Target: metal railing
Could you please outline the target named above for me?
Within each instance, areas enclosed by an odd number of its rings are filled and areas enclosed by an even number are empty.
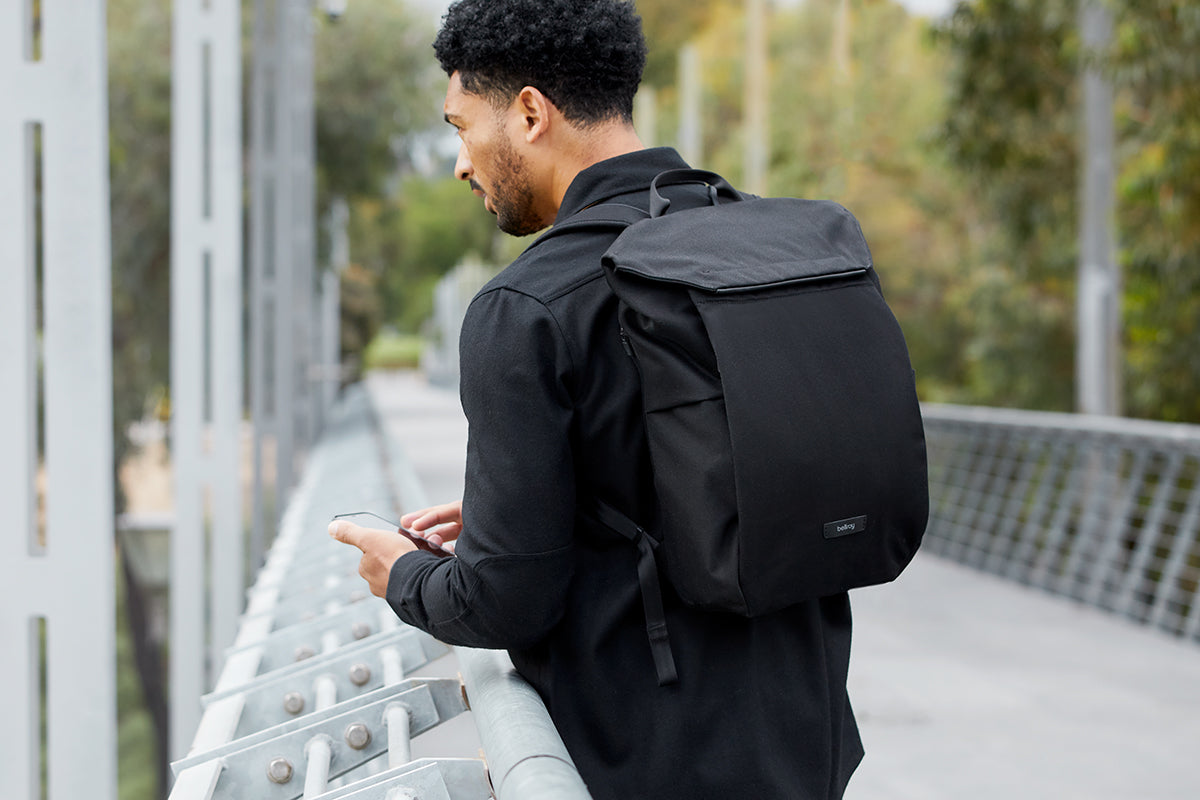
[[[288,800],[295,798],[375,800],[473,800],[477,798],[585,798],[589,797],[538,696],[515,673],[505,653],[459,648],[463,679],[412,677],[411,672],[450,652],[448,647],[401,623],[384,600],[370,596],[357,572],[358,551],[332,541],[324,531],[332,515],[351,509],[393,510],[396,492],[421,492],[405,465],[390,470],[386,460],[400,457],[395,446],[383,446],[366,391],[353,386],[338,404],[285,513],[279,534],[253,589],[234,644],[224,654],[224,667],[213,691],[201,698],[203,713],[187,756],[171,765],[176,777],[170,800]],[[413,758],[411,739],[471,709],[487,758]],[[397,471],[404,476],[402,486],[392,482]]]
[[[1120,418],[927,404],[923,409],[930,459],[931,518],[924,547],[933,553],[1119,614],[1195,642],[1200,636],[1200,427]]]

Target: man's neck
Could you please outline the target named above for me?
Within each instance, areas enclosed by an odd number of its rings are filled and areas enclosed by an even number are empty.
[[[553,195],[556,214],[567,190],[578,174],[593,165],[609,159],[645,149],[632,125],[622,122],[602,125],[593,130],[580,131],[574,146],[556,163]]]

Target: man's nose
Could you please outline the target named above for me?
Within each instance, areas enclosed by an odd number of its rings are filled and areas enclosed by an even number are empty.
[[[473,167],[466,150],[465,145],[460,145],[458,155],[455,165],[455,176],[460,180],[469,181],[473,174]]]

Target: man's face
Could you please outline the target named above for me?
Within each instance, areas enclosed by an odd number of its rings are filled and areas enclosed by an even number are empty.
[[[457,129],[461,142],[455,169],[456,177],[469,183],[475,194],[483,199],[486,209],[497,216],[498,227],[506,233],[516,236],[529,235],[546,226],[534,210],[535,200],[532,182],[524,160],[515,148],[506,124],[506,114],[494,107],[486,98],[463,91],[458,72],[451,76],[444,106],[445,119]]]

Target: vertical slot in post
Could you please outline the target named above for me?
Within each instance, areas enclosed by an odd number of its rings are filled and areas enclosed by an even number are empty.
[[[28,488],[34,498],[32,524],[28,532],[28,551],[31,556],[43,556],[47,546],[46,523],[46,408],[44,342],[45,320],[45,216],[44,145],[43,125],[38,122],[28,122],[25,127],[28,186],[28,253],[27,274],[32,277],[33,333],[33,350],[27,355],[32,359],[33,385],[31,398],[34,417],[27,453],[33,465],[34,485]]]
[[[42,58],[42,7],[44,0],[22,0],[23,12],[23,26],[24,34],[23,38],[24,58],[31,62],[40,62]]]
[[[202,193],[201,204],[203,219],[208,220],[212,219],[212,205],[213,183],[212,176],[213,166],[212,149],[213,151],[212,96],[213,85],[212,76],[212,43],[205,41],[201,49],[201,145],[202,151],[201,160],[201,189]]]
[[[205,455],[211,454],[212,442],[208,427],[213,421],[214,400],[213,383],[213,362],[214,358],[213,335],[213,315],[214,311],[212,253],[206,249],[202,256],[201,324],[202,370],[202,421],[205,427],[202,432],[203,450]]]
[[[274,279],[276,271],[276,238],[275,234],[276,218],[276,205],[275,182],[269,175],[264,177],[263,184],[263,219],[258,230],[262,231],[263,243],[263,277],[269,281]]]
[[[218,582],[214,573],[216,540],[213,523],[214,513],[213,493],[211,485],[204,485],[201,496],[203,561],[201,598],[202,628],[200,647],[205,660],[201,669],[202,684],[206,691],[212,688],[215,684],[216,673],[220,666],[220,654],[217,648],[215,632],[215,615],[214,590]]]
[[[30,721],[30,741],[37,745],[29,750],[35,762],[29,774],[33,777],[33,784],[30,788],[30,796],[39,800],[47,800],[49,795],[48,708],[48,674],[47,665],[48,633],[47,618],[40,616],[30,618],[28,656],[31,660],[33,683],[28,692]]]
[[[276,311],[274,298],[264,303],[262,321],[264,334],[263,339],[263,378],[263,408],[268,419],[275,420],[277,412],[276,394],[278,378],[276,368]]]
[[[277,129],[276,110],[275,76],[274,69],[268,68],[263,70],[265,88],[263,93],[264,97],[262,116],[264,124],[263,145],[264,153],[268,156],[273,156],[276,152],[276,133]]]

